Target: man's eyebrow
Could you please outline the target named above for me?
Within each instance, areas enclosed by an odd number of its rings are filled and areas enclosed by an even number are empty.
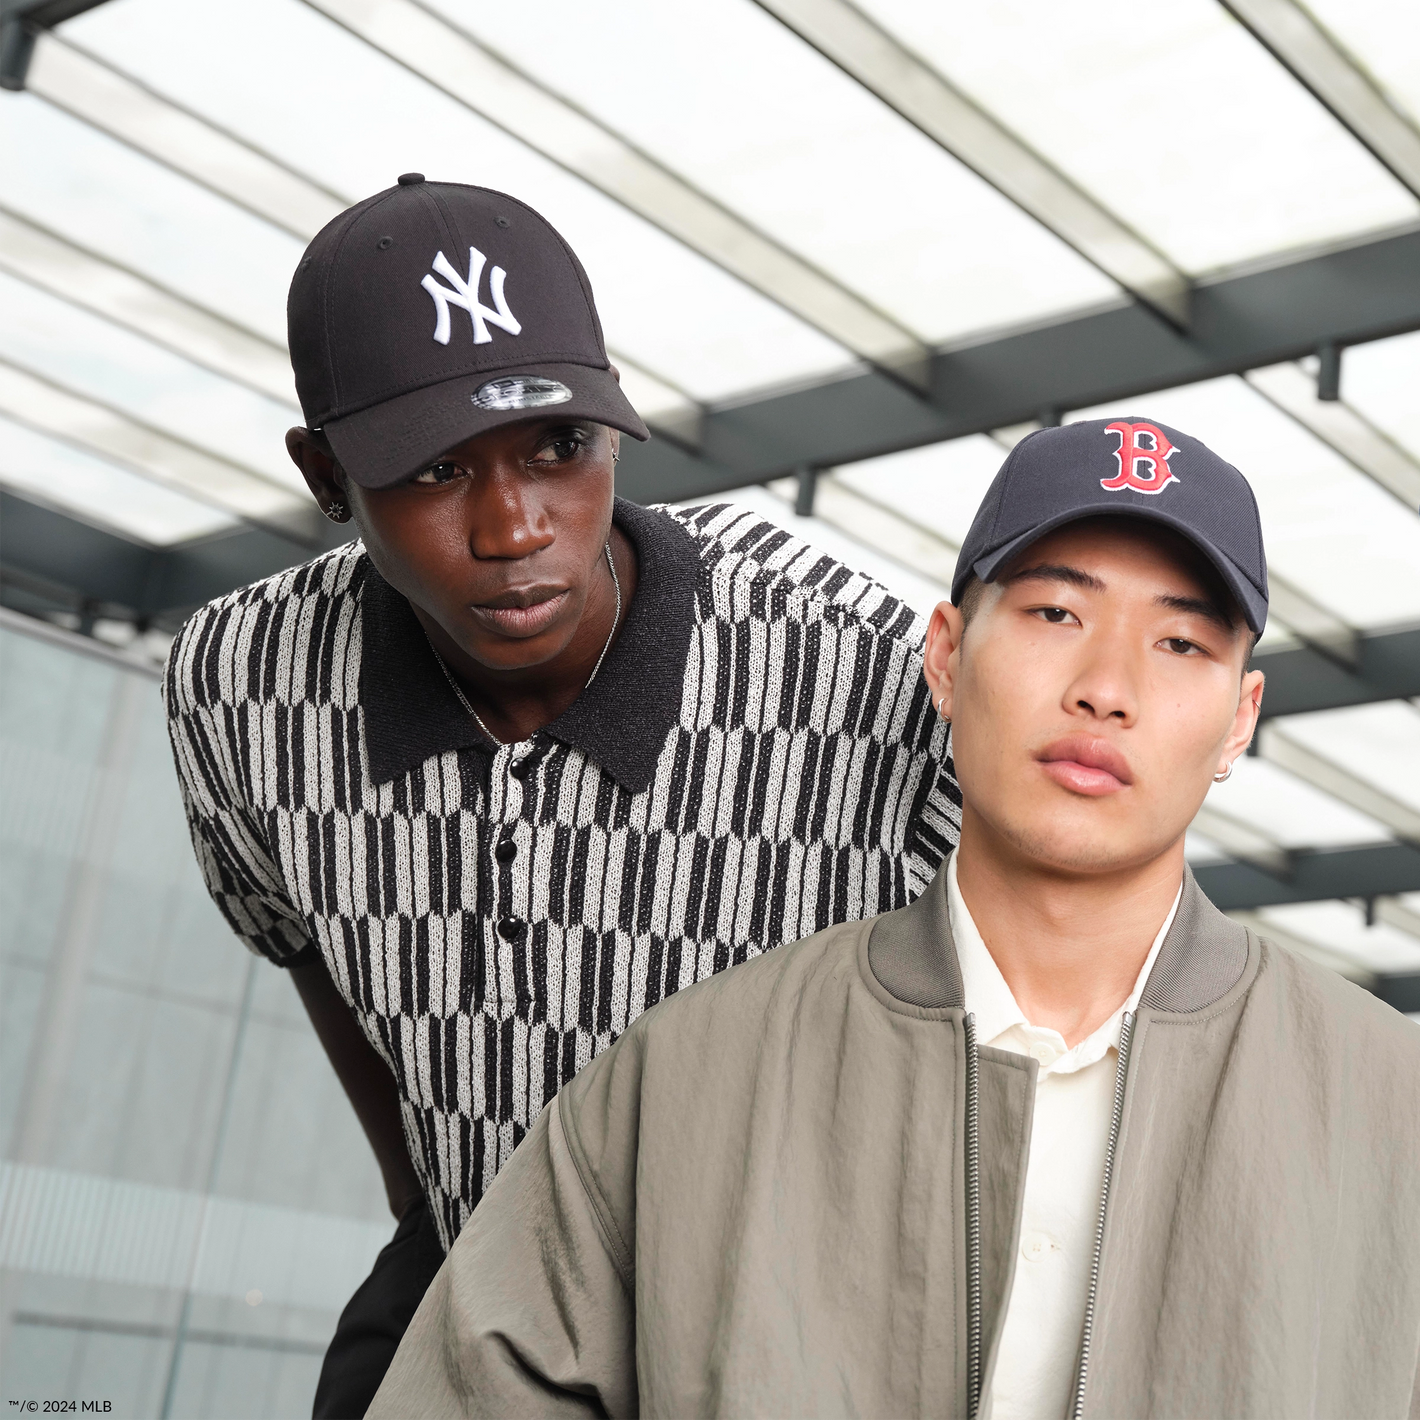
[[[1223,606],[1211,599],[1172,595],[1161,595],[1155,598],[1155,604],[1168,609],[1201,616],[1213,622],[1229,632],[1236,631],[1236,622]]]
[[[1024,581],[1040,581],[1063,582],[1096,592],[1104,592],[1107,588],[1102,580],[1081,569],[1063,564],[1037,564],[1012,573],[1001,580],[1005,586]]]

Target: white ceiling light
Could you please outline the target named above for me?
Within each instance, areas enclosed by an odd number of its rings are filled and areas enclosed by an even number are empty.
[[[1293,0],[1221,0],[1224,5],[1410,190],[1420,196],[1420,131],[1406,119],[1307,11]]]
[[[534,82],[472,38],[410,0],[306,0],[313,7],[476,112],[587,181],[864,358],[925,389],[929,351],[910,332],[857,295],[770,238],[587,115]]]
[[[942,76],[846,0],[756,0],[766,9],[911,123],[960,160],[1137,297],[1184,326],[1188,317],[1188,281],[1181,271],[1084,190],[1077,186]]]
[[[255,472],[179,440],[117,411],[82,397],[6,362],[0,362],[0,411],[21,423],[125,466],[162,485],[260,525],[266,525],[306,541],[314,541],[321,517],[313,504]]]

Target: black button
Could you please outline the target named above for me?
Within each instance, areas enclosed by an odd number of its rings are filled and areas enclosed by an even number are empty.
[[[508,771],[514,778],[524,779],[532,772],[534,765],[530,756],[514,763]]]
[[[421,173],[413,172],[402,174],[398,178],[398,185],[405,186],[419,184],[425,182],[425,175]]]
[[[515,841],[509,838],[501,841],[496,845],[495,856],[500,863],[507,863],[513,861],[517,854],[517,846]]]
[[[516,942],[528,929],[528,923],[518,921],[517,917],[505,917],[498,925],[498,936],[506,937],[509,942]]]

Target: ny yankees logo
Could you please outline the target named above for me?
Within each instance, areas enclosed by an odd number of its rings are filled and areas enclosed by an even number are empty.
[[[478,290],[486,260],[483,253],[470,246],[468,278],[461,278],[442,252],[438,252],[432,264],[433,273],[446,279],[452,288],[441,285],[432,274],[425,274],[421,284],[435,302],[437,313],[433,339],[444,346],[449,343],[451,330],[450,305],[458,305],[468,311],[471,318],[474,344],[490,343],[492,337],[487,327],[490,322],[516,337],[523,328],[511,311],[504,294],[505,270],[499,266],[492,267],[489,285],[494,308],[485,307],[478,298]]]
[[[1115,454],[1120,470],[1114,477],[1100,480],[1102,488],[1112,491],[1128,488],[1147,494],[1158,494],[1171,483],[1179,481],[1166,462],[1177,450],[1159,428],[1152,424],[1117,421],[1106,426],[1105,432],[1118,434],[1121,444]],[[1140,442],[1141,435],[1152,441],[1148,445]],[[1140,465],[1145,465],[1145,472],[1140,472]]]

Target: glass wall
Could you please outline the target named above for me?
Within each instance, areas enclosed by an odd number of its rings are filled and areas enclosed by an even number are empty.
[[[192,857],[167,743],[156,670],[7,613],[0,629],[0,1099],[0,1396],[5,1401],[91,1401],[114,1417],[308,1417],[322,1354],[343,1304],[394,1229],[372,1154],[284,973],[246,953],[209,901]]]

